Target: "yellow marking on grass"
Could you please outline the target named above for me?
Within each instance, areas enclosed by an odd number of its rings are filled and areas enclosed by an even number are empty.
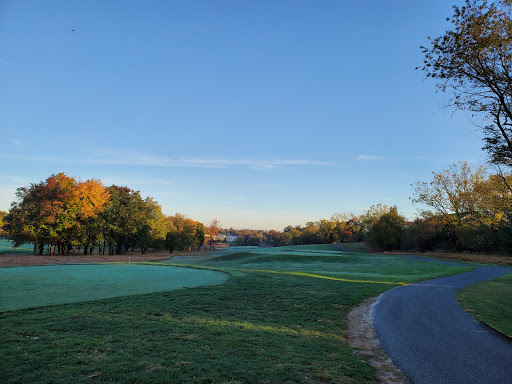
[[[193,316],[190,316],[180,320],[180,322],[201,325],[220,327],[224,327],[237,328],[241,329],[276,333],[280,333],[297,336],[319,337],[327,339],[335,339],[339,341],[346,342],[346,338],[340,335],[305,329],[297,329],[281,326],[260,325],[247,322],[231,321],[216,319],[211,319]],[[175,319],[169,316],[164,316],[164,319],[176,321]]]
[[[262,269],[245,269],[224,267],[220,268],[213,267],[209,266],[205,266],[188,264],[168,263],[149,262],[144,263],[160,265],[181,267],[202,269],[206,269],[223,272],[230,273],[226,271],[251,272],[262,273],[291,275],[309,277],[337,281],[357,283],[379,284],[394,285],[406,285],[410,283],[402,282],[376,281],[372,280],[346,279],[322,275],[318,275],[304,272],[292,271],[260,270]]]
[[[342,278],[338,278],[329,276],[319,275],[309,273],[292,271],[281,271],[269,270],[247,269],[235,269],[231,268],[231,270],[241,271],[246,272],[258,272],[262,273],[283,274],[302,276],[317,278],[338,281],[360,283],[382,284],[395,285],[406,285],[409,283],[401,282],[376,281],[370,280],[346,279]]]

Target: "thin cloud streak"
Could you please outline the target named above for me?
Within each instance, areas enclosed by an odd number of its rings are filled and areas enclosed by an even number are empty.
[[[281,187],[281,184],[265,184],[261,185],[256,185],[255,188],[272,188]]]
[[[304,215],[305,213],[306,212],[294,211],[257,211],[245,210],[243,211],[239,211],[240,214],[262,215]]]
[[[175,181],[168,180],[155,178],[144,178],[135,176],[133,177],[127,176],[111,177],[107,176],[102,178],[103,185],[126,185],[141,184],[164,185],[168,185],[175,184]]]
[[[425,156],[418,156],[420,155],[414,156],[389,156],[369,155],[360,155],[356,156],[357,161],[358,160],[421,160],[425,159]]]
[[[244,197],[232,197],[226,196],[222,196],[220,197],[215,197],[218,199],[236,200],[248,200],[248,198]]]
[[[269,169],[278,166],[333,166],[338,164],[334,162],[317,161],[301,159],[273,159],[269,160],[261,159],[237,159],[205,158],[174,159],[166,157],[158,157],[149,155],[133,154],[115,154],[112,156],[99,156],[94,154],[89,158],[74,159],[42,156],[24,155],[10,154],[0,154],[0,158],[7,159],[65,163],[86,164],[121,165],[134,165],[158,167],[186,167],[209,168],[227,168],[231,166],[247,166],[252,169]]]

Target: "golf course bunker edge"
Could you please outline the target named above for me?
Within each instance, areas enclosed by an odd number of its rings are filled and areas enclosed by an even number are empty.
[[[221,284],[229,278],[228,274],[212,270],[167,266],[128,264],[75,264],[73,265],[60,265],[0,268],[0,312],[28,308],[95,300],[124,296],[161,292],[203,286]]]

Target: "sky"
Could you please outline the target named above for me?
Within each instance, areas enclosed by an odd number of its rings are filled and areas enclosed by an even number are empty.
[[[413,219],[419,207],[410,202],[415,181],[429,181],[433,173],[464,160],[477,164],[485,161],[482,138],[468,115],[445,107],[450,95],[436,93],[435,84],[414,68],[422,64],[421,45],[428,45],[427,36],[437,37],[450,27],[445,18],[452,15],[451,1],[372,0],[362,1],[297,0],[85,1],[0,0],[0,130],[3,144],[0,153],[0,210],[8,210],[18,187],[38,183],[59,171],[82,180],[99,179],[106,185],[125,185],[159,201],[165,214],[181,213],[205,224],[217,217],[223,227],[282,230],[286,225],[301,225],[342,212],[360,214],[374,204],[396,205],[403,215]]]

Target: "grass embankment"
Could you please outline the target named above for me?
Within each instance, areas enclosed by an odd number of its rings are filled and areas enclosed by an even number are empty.
[[[492,280],[480,283],[466,288],[458,292],[457,297],[462,306],[478,320],[484,322],[507,336],[512,337],[512,274]]]
[[[375,296],[402,282],[410,282],[465,271],[468,267],[454,267],[389,256],[341,253],[325,247],[284,247],[235,252],[199,263],[204,267],[228,271],[233,277],[221,285],[117,298],[0,313],[1,375],[4,383],[27,382],[122,382],[269,383],[297,382],[302,383],[347,382],[360,383],[375,382],[372,369],[363,359],[362,355],[353,354],[345,339],[346,329],[345,319],[349,309],[368,297]]]

